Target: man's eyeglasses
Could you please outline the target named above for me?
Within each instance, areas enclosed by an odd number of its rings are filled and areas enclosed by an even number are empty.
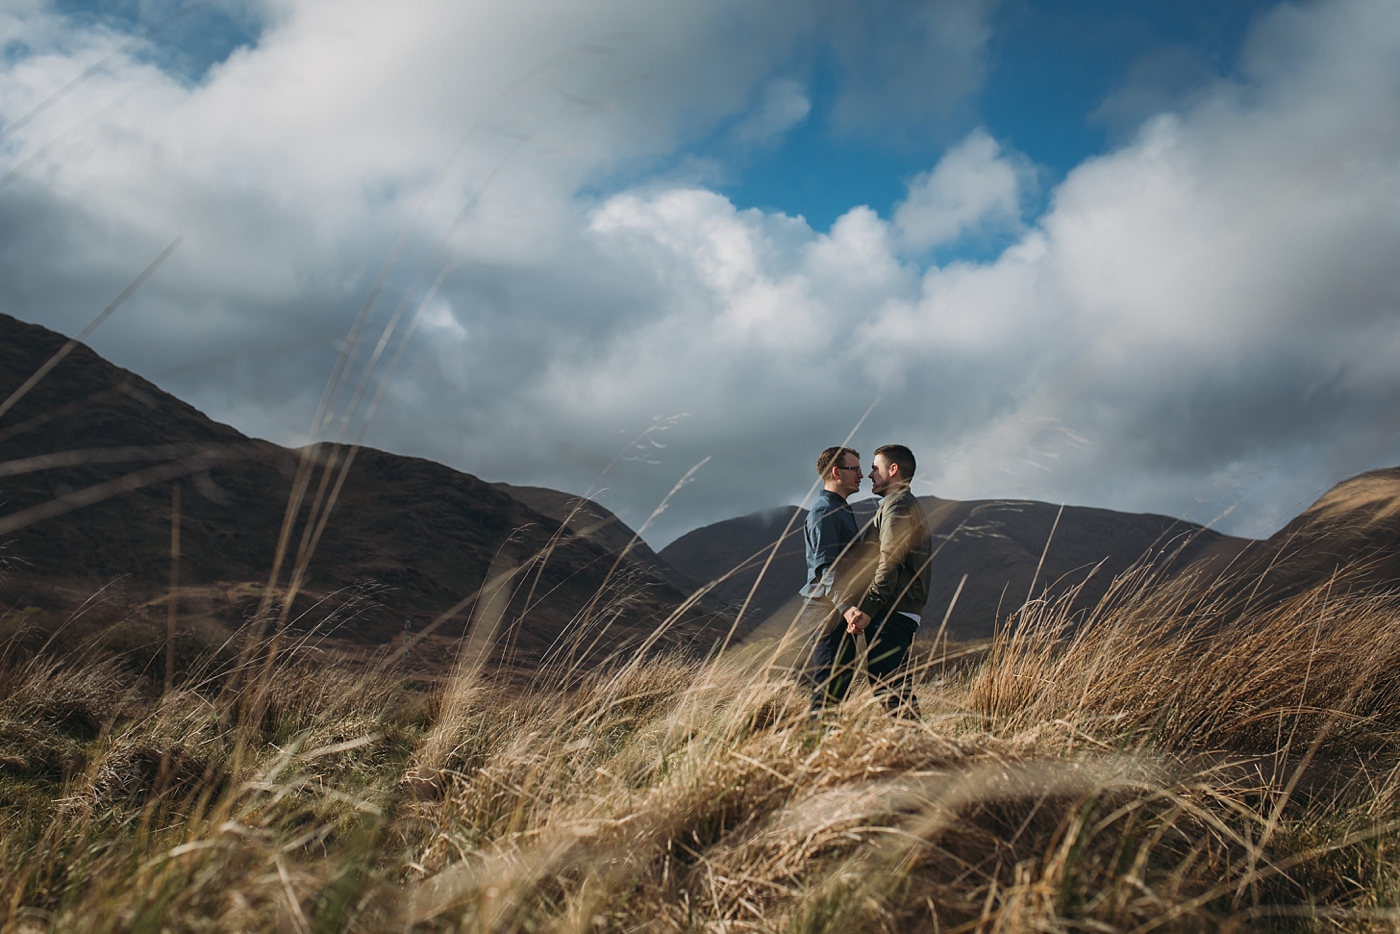
[[[861,469],[859,465],[853,466],[837,466],[836,469],[839,470],[849,470],[860,471]]]

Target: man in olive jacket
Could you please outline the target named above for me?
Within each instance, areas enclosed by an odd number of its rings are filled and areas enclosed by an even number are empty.
[[[873,493],[883,498],[873,520],[872,536],[878,540],[879,554],[873,579],[859,603],[843,612],[850,633],[865,632],[867,643],[867,670],[878,698],[897,716],[918,717],[918,708],[904,663],[918,626],[929,593],[932,548],[927,518],[909,486],[917,466],[912,452],[904,445],[885,445],[876,450],[869,475]]]

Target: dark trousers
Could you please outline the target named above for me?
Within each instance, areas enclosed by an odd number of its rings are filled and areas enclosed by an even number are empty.
[[[867,645],[866,670],[877,698],[894,714],[916,716],[918,708],[904,663],[918,626],[912,619],[899,613],[890,613],[884,620],[869,627],[865,634]],[[854,677],[859,653],[857,636],[846,633],[846,621],[834,611],[822,621],[823,629],[813,646],[812,661],[814,683],[811,706],[814,711],[838,704],[846,697]]]

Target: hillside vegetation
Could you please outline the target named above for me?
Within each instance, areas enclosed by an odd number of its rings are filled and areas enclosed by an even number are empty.
[[[338,592],[374,584],[385,599],[369,602],[337,634],[363,647],[398,639],[407,618],[414,629],[458,638],[465,622],[459,603],[485,585],[493,565],[512,564],[537,585],[520,591],[511,618],[527,620],[510,646],[516,658],[537,663],[584,608],[599,608],[598,591],[609,590],[612,613],[607,650],[641,642],[684,601],[695,585],[682,581],[681,590],[623,552],[632,536],[595,539],[586,523],[547,516],[492,484],[433,461],[327,441],[298,451],[247,437],[54,331],[0,313],[0,406],[66,348],[70,350],[44,378],[22,393],[0,421],[0,560],[11,559],[0,577],[0,606],[30,607],[64,616],[99,590],[134,606],[167,598],[172,573],[171,522],[178,513],[180,600],[214,605],[196,612],[214,624],[239,624],[268,580],[291,502],[296,534],[287,538],[299,582],[296,615]],[[670,630],[674,645],[709,645],[728,628],[729,618],[692,608]]]
[[[1223,568],[1257,543],[1221,534],[1197,524],[1172,517],[1021,500],[950,500],[920,495],[934,541],[931,582],[924,616],[948,617],[946,631],[962,639],[986,639],[1027,594],[1048,586],[1052,595],[1075,593],[1079,610],[1095,605],[1105,594],[1112,579],[1149,560],[1161,575]],[[736,607],[749,604],[744,617],[761,620],[793,600],[807,575],[803,538],[806,509],[789,506],[730,519],[692,530],[663,548],[659,557],[697,581],[726,577],[713,589],[714,602]],[[866,498],[852,503],[858,523],[864,527],[873,519],[878,499]]]
[[[169,692],[122,655],[61,656],[12,639],[0,676],[0,923],[5,931],[1003,931],[1390,930],[1400,917],[1400,782],[1400,621],[1392,598],[1318,586],[1262,609],[1239,612],[1178,581],[1160,588],[1129,574],[1065,637],[1069,600],[1032,604],[975,657],[941,644],[919,660],[923,721],[891,721],[862,693],[824,722],[808,722],[803,691],[773,659],[783,647],[752,644],[705,662],[640,656],[605,671],[547,667],[532,682],[504,681],[467,645],[452,676],[424,691],[403,686],[391,661],[354,670],[327,662],[304,637],[236,684],[227,650],[184,661]]]

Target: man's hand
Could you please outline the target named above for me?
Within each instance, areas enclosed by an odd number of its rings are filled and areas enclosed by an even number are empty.
[[[863,612],[857,607],[850,607],[844,615],[847,625],[847,632],[851,634],[857,634],[864,631],[871,621],[871,617],[867,614]]]

